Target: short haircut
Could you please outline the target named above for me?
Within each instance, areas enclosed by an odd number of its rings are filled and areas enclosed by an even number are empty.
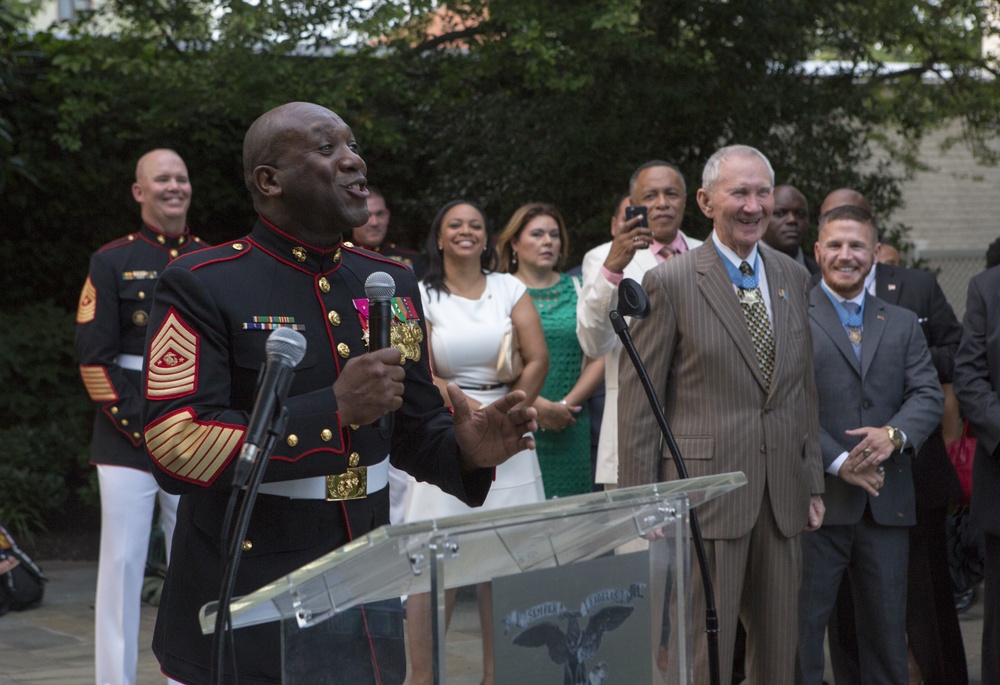
[[[666,167],[672,169],[680,178],[682,185],[682,189],[686,194],[686,179],[680,169],[675,165],[669,162],[661,160],[651,160],[642,164],[634,170],[629,181],[629,197],[634,190],[638,177],[643,170],[655,167]],[[618,205],[616,203],[616,210]]]
[[[820,218],[818,231],[821,232],[824,226],[829,223],[835,221],[852,221],[868,225],[871,229],[874,244],[879,241],[879,235],[877,222],[874,216],[864,209],[853,205],[841,205],[830,210]]]
[[[731,145],[719,149],[708,159],[703,170],[702,179],[702,187],[707,190],[713,190],[718,179],[722,163],[732,156],[755,156],[763,162],[768,170],[772,187],[775,181],[775,176],[772,165],[766,156],[754,147],[743,145]]]

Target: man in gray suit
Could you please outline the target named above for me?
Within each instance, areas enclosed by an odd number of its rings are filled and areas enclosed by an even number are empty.
[[[810,293],[810,319],[819,402],[820,440],[825,470],[825,518],[823,528],[802,536],[803,574],[799,597],[799,684],[821,685],[824,667],[823,643],[825,630],[842,578],[849,569],[857,614],[865,619],[857,623],[861,684],[899,685],[907,682],[906,610],[909,527],[916,522],[912,458],[940,421],[943,411],[943,394],[918,318],[909,310],[886,303],[866,293],[865,279],[875,262],[877,235],[874,218],[865,210],[852,206],[840,206],[822,216],[815,253],[823,279]]]
[[[977,440],[973,471],[971,506],[971,524],[984,533],[985,547],[984,611],[981,672],[983,685],[995,685],[1000,682],[1000,502],[997,497],[1000,487],[1000,295],[1000,266],[994,266],[974,277],[969,283],[963,335],[955,360],[954,387],[962,414],[970,423]]]
[[[744,471],[748,485],[698,507],[715,588],[720,620],[719,654],[721,682],[730,683],[737,618],[742,618],[748,634],[747,653],[749,682],[771,685],[788,685],[793,682],[797,631],[797,592],[802,570],[798,532],[821,525],[823,480],[818,439],[817,405],[807,308],[808,272],[788,257],[759,242],[773,210],[774,171],[764,155],[749,146],[730,146],[715,152],[706,164],[697,198],[701,211],[713,221],[713,235],[703,245],[649,270],[642,279],[652,307],[648,318],[633,323],[634,338],[692,477]],[[676,479],[677,473],[630,359],[622,358],[620,368],[619,435],[619,478],[622,487]],[[696,565],[692,565],[692,607],[696,681],[708,681],[703,584]]]

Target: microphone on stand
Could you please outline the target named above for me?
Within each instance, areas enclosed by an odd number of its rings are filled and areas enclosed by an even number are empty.
[[[685,464],[646,369],[632,341],[626,316],[638,319],[644,318],[649,314],[650,306],[648,295],[639,283],[629,278],[624,278],[619,285],[618,307],[609,313],[614,331],[619,337],[635,368],[662,434],[671,454],[680,479],[689,478]],[[709,678],[711,685],[720,685],[719,648],[719,621],[714,595],[713,583],[696,510],[692,508],[689,513],[690,532],[702,578],[706,602],[705,606],[709,669]]]
[[[294,374],[294,368],[304,357],[307,344],[304,335],[290,328],[282,327],[272,331],[266,342],[266,361],[252,412],[236,467],[233,483],[234,487],[244,487],[272,426],[274,418],[280,410],[289,390]]]
[[[365,292],[368,302],[369,352],[390,347],[391,343],[390,326],[392,315],[390,302],[395,293],[395,282],[389,274],[378,270],[368,276],[364,285]],[[379,418],[375,425],[380,431],[391,432],[393,415],[387,412]]]

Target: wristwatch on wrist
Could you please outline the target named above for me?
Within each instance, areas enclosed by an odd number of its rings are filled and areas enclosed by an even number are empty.
[[[890,439],[894,446],[895,450],[899,450],[903,447],[904,441],[903,434],[898,428],[887,425],[883,427],[887,432]]]

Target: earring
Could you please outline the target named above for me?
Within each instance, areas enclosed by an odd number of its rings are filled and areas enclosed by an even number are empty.
[[[512,251],[511,262],[512,265],[516,265],[518,262],[518,257],[517,253]]]

